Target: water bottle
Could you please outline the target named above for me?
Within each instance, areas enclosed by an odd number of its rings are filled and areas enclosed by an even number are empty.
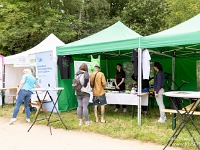
[[[132,94],[136,93],[134,86],[131,91]]]

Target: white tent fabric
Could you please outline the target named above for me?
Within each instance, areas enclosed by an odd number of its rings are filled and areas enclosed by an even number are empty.
[[[55,62],[56,62],[56,46],[61,46],[65,44],[53,34],[50,34],[49,36],[36,46],[24,52],[14,55],[5,57],[4,59],[5,71],[5,87],[14,87],[18,86],[21,80],[23,73],[23,69],[28,68],[26,67],[14,67],[15,59],[21,56],[29,56],[29,54],[33,54],[35,53],[49,51],[53,51],[54,61]],[[12,98],[9,98],[8,95],[15,94],[14,91],[6,91],[5,96],[5,102],[8,103],[12,103]],[[57,65],[55,63],[55,67],[55,69]],[[56,69],[55,71],[57,71]]]
[[[56,46],[60,46],[64,45],[64,42],[63,42],[59,39],[53,34],[50,34],[49,36],[40,43],[34,47],[24,52],[16,54],[17,55],[8,56],[4,58],[4,64],[14,64],[15,58],[19,57],[20,56],[29,56],[29,54],[32,54],[40,52],[49,51],[53,50],[53,56],[56,57]]]

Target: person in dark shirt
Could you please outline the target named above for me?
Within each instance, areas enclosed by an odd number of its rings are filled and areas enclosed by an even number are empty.
[[[154,84],[153,86],[154,90],[157,103],[159,107],[160,113],[160,117],[158,121],[160,123],[164,123],[166,120],[165,112],[160,111],[164,109],[165,109],[164,103],[163,101],[164,85],[164,77],[165,79],[163,71],[162,66],[159,62],[155,62],[154,65],[154,69],[156,70],[156,74],[154,78]]]
[[[114,82],[115,86],[115,90],[121,92],[121,91],[125,91],[125,81],[124,83],[125,79],[125,73],[122,68],[122,65],[121,64],[117,64],[116,67],[115,81]],[[120,106],[121,105],[116,105],[115,113],[116,112],[119,110]],[[124,107],[123,112],[127,112],[126,105],[122,105],[123,109]]]

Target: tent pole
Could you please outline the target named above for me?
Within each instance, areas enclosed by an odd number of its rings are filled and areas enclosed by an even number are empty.
[[[138,125],[142,126],[141,125],[141,94],[142,84],[141,86],[142,83],[141,82],[142,78],[141,73],[142,69],[141,71],[141,63],[142,53],[142,49],[140,48],[138,48],[138,94],[139,98],[138,105]]]
[[[175,57],[173,57],[172,60],[172,80],[175,81]],[[173,91],[174,89],[174,82],[172,82],[172,87],[171,87]]]
[[[108,80],[108,57],[106,53],[106,77]]]

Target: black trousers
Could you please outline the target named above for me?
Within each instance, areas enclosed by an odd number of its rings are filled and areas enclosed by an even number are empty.
[[[117,107],[119,110],[120,106],[121,105],[116,105],[116,109]],[[126,108],[126,105],[122,105],[123,108]]]
[[[142,111],[147,111],[147,106],[142,106]]]

